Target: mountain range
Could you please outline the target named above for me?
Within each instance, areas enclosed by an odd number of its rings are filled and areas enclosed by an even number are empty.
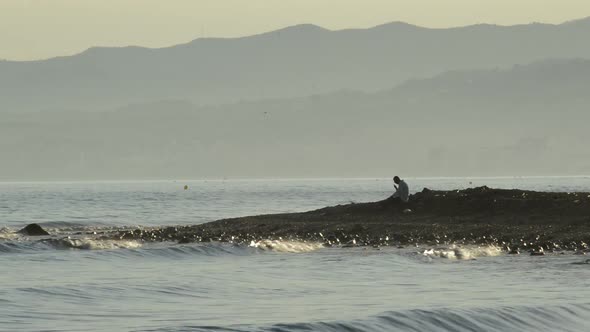
[[[538,23],[514,26],[479,25],[445,29],[430,29],[397,22],[366,29],[331,31],[312,25],[301,25],[253,36],[229,39],[209,38],[195,40],[186,44],[157,49],[134,47],[113,48],[103,47],[92,48],[78,55],[26,62],[0,61],[0,112],[75,110],[98,110],[118,107],[133,103],[143,103],[171,99],[185,100],[197,105],[214,105],[266,99],[300,97],[349,89],[365,92],[374,92],[391,88],[411,79],[429,78],[448,71],[482,69],[505,69],[517,64],[526,64],[547,59],[590,58],[590,45],[587,41],[590,28],[590,18],[554,25]]]

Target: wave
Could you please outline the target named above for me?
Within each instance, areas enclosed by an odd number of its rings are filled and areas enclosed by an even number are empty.
[[[11,240],[15,239],[19,237],[19,235],[14,229],[6,227],[2,227],[1,229],[0,227],[0,240]]]
[[[70,239],[66,238],[58,239],[50,238],[36,241],[4,241],[0,242],[0,253],[10,254],[13,253],[27,253],[36,252],[44,250],[67,249],[92,250],[127,249],[134,248],[140,248],[143,244],[137,241],[111,240],[81,239]]]
[[[228,256],[245,256],[253,254],[255,252],[250,248],[235,244],[215,242],[213,243],[201,243],[177,245],[173,245],[159,244],[146,246],[136,249],[125,250],[124,252],[118,251],[108,253],[119,255],[131,255],[143,257],[163,257],[167,259],[181,259],[186,257],[203,256],[209,257]]]
[[[402,331],[406,332],[473,331],[556,331],[569,332],[586,330],[587,322],[590,317],[590,304],[583,304],[575,305],[571,304],[562,306],[540,307],[530,307],[524,306],[514,307],[468,309],[452,309],[393,311],[365,319],[349,321],[316,322],[276,324],[269,326],[193,326],[167,327],[154,329],[146,331],[192,331],[207,332],[211,331],[254,332],[291,332],[310,331],[333,332],[347,331],[353,332]]]
[[[489,246],[479,246],[465,247],[453,246],[446,248],[433,248],[423,251],[422,255],[431,258],[437,258],[454,259],[465,260],[474,259],[480,257],[485,257],[498,256],[506,253],[503,249],[497,246],[491,245]]]
[[[93,250],[122,249],[130,249],[142,247],[142,243],[134,240],[108,240],[85,238],[74,239],[70,238],[62,238],[60,239],[45,239],[40,241],[40,242],[58,249],[70,249]]]
[[[288,253],[301,253],[314,251],[322,248],[325,246],[321,243],[297,241],[273,240],[263,240],[261,241],[251,241],[250,247],[257,248],[262,250],[279,252]]]
[[[218,242],[183,244],[178,244],[171,242],[161,242],[155,243],[138,240],[112,239],[105,239],[98,237],[48,237],[37,239],[16,234],[21,236],[0,241],[0,254],[35,252],[46,250],[74,250],[105,251],[107,255],[113,255],[122,257],[131,256],[178,258],[188,256],[213,256],[232,255],[241,256],[267,252],[288,253],[302,253],[314,251],[323,247],[321,243],[310,243],[295,241],[281,241],[267,240],[256,242],[252,242],[249,246],[233,243]]]

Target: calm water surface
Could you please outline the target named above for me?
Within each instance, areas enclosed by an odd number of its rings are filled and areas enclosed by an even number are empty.
[[[33,183],[0,183],[0,331],[384,331],[540,331],[584,331],[590,326],[590,267],[584,256],[560,255],[540,257],[508,256],[491,248],[463,248],[474,260],[462,260],[422,254],[427,247],[367,249],[363,248],[320,248],[312,244],[284,243],[267,250],[217,243],[182,245],[171,243],[102,242],[89,239],[85,249],[71,249],[39,242],[33,238],[17,236],[12,232],[31,222],[41,223],[59,238],[81,230],[125,227],[195,224],[226,217],[265,213],[300,211],[341,203],[378,200],[391,194],[392,185],[389,179],[339,179],[335,180],[286,180]],[[564,178],[430,179],[407,179],[412,189],[451,189],[482,185],[552,191],[590,191],[590,177]]]

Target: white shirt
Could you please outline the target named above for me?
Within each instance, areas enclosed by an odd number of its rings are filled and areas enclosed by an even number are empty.
[[[392,197],[397,198],[395,197],[399,197],[403,202],[408,202],[409,200],[409,188],[407,184],[404,180],[401,180],[398,187]]]

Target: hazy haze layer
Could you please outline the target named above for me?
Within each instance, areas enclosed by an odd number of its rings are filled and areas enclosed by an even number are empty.
[[[567,61],[549,61],[503,70],[484,70],[446,73],[432,79],[411,81],[396,88],[378,93],[343,92],[319,96],[201,108],[185,102],[164,102],[134,105],[109,112],[62,111],[12,114],[3,114],[0,124],[0,153],[3,157],[2,180],[57,179],[147,179],[246,177],[387,177],[393,173],[418,176],[561,175],[590,174],[587,144],[590,140],[587,124],[590,120],[587,106],[590,102],[590,60]]]

